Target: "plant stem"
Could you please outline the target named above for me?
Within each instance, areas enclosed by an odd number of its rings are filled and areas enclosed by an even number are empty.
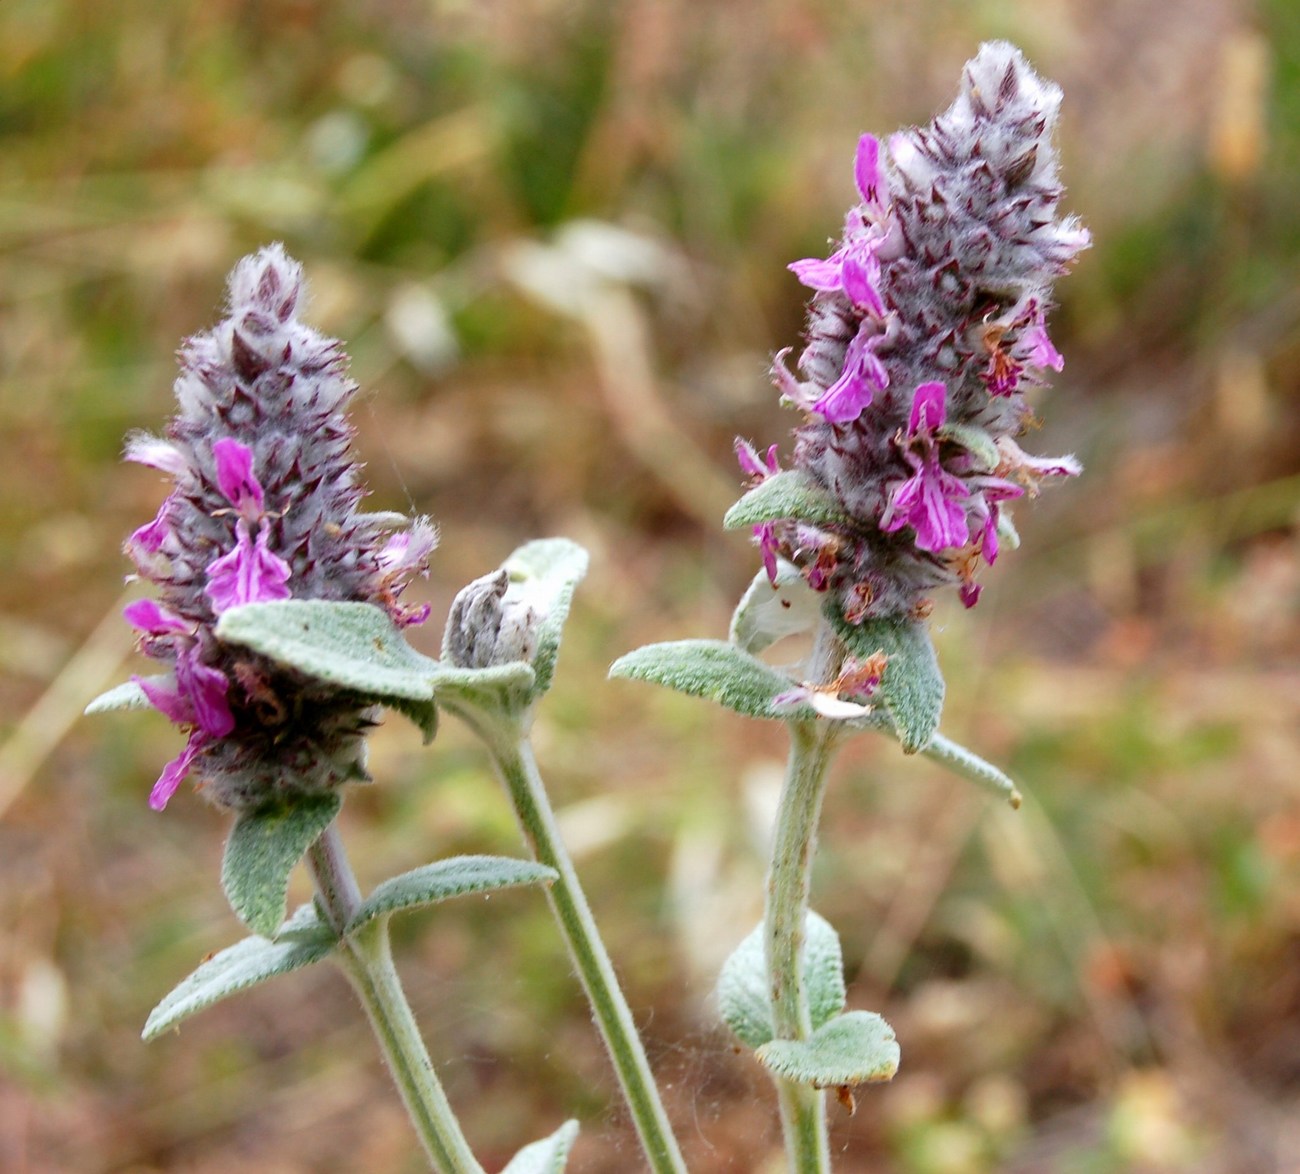
[[[433,1168],[441,1174],[484,1174],[466,1140],[433,1067],[393,962],[386,917],[377,917],[342,940],[338,958],[365,1009],[388,1066]],[[308,852],[307,861],[317,887],[321,906],[330,924],[340,935],[361,903],[360,890],[345,853],[336,825],[332,824]]]
[[[803,956],[813,857],[827,771],[837,741],[833,724],[815,721],[790,721],[791,748],[778,811],[767,889],[765,917],[765,951],[774,1026],[777,1039],[803,1040],[812,1033],[806,985],[803,978]],[[810,1086],[775,1077],[789,1168],[792,1174],[825,1174],[829,1169],[829,1149],[823,1092]]]
[[[534,758],[530,742],[517,727],[507,732],[483,722],[472,722],[489,747],[496,768],[512,800],[519,823],[537,861],[558,871],[559,879],[547,889],[547,895],[612,1060],[650,1166],[658,1174],[685,1174],[685,1165],[669,1123],[631,1013],[562,839]]]

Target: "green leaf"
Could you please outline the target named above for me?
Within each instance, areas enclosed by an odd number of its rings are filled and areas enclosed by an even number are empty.
[[[806,1040],[771,1040],[755,1052],[760,1062],[778,1077],[817,1088],[845,1087],[868,1082],[887,1081],[893,1077],[899,1065],[900,1051],[892,1028],[875,1012],[853,1011],[832,1019],[819,1028]]]
[[[283,916],[290,873],[305,853],[336,817],[343,801],[337,792],[324,795],[299,798],[290,803],[241,812],[236,819],[225,847],[222,870],[222,884],[231,905],[237,915],[250,929],[264,937],[272,937]]]
[[[141,709],[150,708],[151,704],[140,685],[133,680],[122,683],[99,695],[86,706],[84,711],[85,715],[91,715],[125,709]],[[148,679],[162,683],[168,679],[160,676]]]
[[[893,721],[904,752],[910,754],[923,749],[935,734],[941,716],[945,687],[927,627],[924,623],[907,619],[874,619],[855,625],[844,620],[837,606],[827,604],[826,613],[837,634],[850,652],[863,660],[880,650],[889,657],[877,694]]]
[[[550,884],[559,877],[554,869],[524,860],[491,856],[461,856],[435,862],[394,877],[378,885],[349,921],[346,932],[350,933],[375,917],[424,906],[458,896],[532,884]]]
[[[337,939],[332,930],[322,922],[311,905],[303,905],[278,930],[273,941],[260,937],[250,937],[218,953],[203,963],[167,995],[149,1015],[143,1033],[144,1040],[152,1040],[185,1019],[231,995],[275,977],[307,966],[326,958],[335,948]]]
[[[236,606],[221,614],[215,631],[220,640],[246,647],[307,675],[369,696],[427,702],[433,697],[429,674],[436,663],[411,647],[383,609],[370,603],[311,600],[287,600]]]
[[[437,716],[430,678],[438,663],[412,648],[384,610],[370,603],[311,600],[287,600],[238,606],[222,613],[215,630],[219,639],[248,648],[307,675],[353,691],[387,705],[408,717],[421,729],[426,745],[437,730]]]
[[[744,651],[756,654],[782,638],[813,629],[820,617],[820,597],[808,585],[798,568],[786,560],[778,558],[775,584],[769,579],[765,569],[759,569],[732,616],[729,634],[730,641]]]
[[[579,1127],[577,1120],[570,1120],[548,1138],[531,1144],[520,1150],[505,1168],[501,1174],[562,1174],[571,1148],[578,1135]]]
[[[511,579],[506,599],[519,599],[530,605],[540,617],[537,633],[537,647],[531,663],[535,678],[535,689],[538,695],[547,691],[551,684],[559,651],[563,627],[569,612],[574,591],[587,573],[589,556],[581,546],[561,537],[532,541],[518,548],[502,565]]]
[[[852,520],[844,511],[833,494],[808,474],[800,470],[787,470],[768,477],[749,491],[728,510],[724,518],[724,528],[735,529],[775,520],[794,519],[817,525],[833,524],[852,524]]]
[[[434,662],[431,677],[437,702],[454,711],[459,707],[491,711],[499,709],[514,710],[526,706],[533,695],[535,678],[533,670],[527,663],[519,662],[482,668],[461,668],[445,662]]]
[[[424,746],[431,744],[436,736],[439,724],[436,700],[421,701],[389,695],[378,699],[382,704],[406,717],[420,729]]]
[[[774,1038],[765,955],[764,925],[760,923],[740,944],[724,964],[717,986],[717,994],[721,1015],[733,1032],[751,1048],[759,1048]],[[843,1011],[846,998],[840,943],[834,927],[810,910],[805,921],[806,933],[802,970],[808,996],[812,1027],[817,1029]]]
[[[808,706],[778,714],[772,711],[771,700],[794,687],[789,678],[730,643],[710,640],[684,640],[645,646],[621,657],[610,667],[609,676],[658,683],[692,696],[707,698],[735,711],[753,717],[786,719],[815,716]]]
[[[1021,806],[1022,796],[1012,779],[998,768],[965,747],[937,733],[922,751],[924,756],[947,767],[955,773],[999,797],[1005,799],[1015,810]]]

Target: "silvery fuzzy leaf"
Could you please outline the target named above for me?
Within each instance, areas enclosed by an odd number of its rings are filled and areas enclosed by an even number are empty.
[[[774,1038],[765,953],[764,926],[761,922],[739,945],[724,964],[717,986],[719,1008],[723,1019],[742,1042],[757,1049]],[[844,1010],[846,996],[839,937],[833,927],[815,912],[809,911],[805,922],[806,934],[802,968],[808,996],[811,1021],[814,1031]]]
[[[773,1074],[784,1079],[818,1088],[850,1087],[862,1083],[888,1081],[896,1074],[900,1059],[900,1050],[892,1028],[876,1012],[852,1011],[832,1019],[813,1032],[807,1040],[772,1040],[757,1049],[756,1056]]]
[[[438,728],[431,679],[439,663],[413,649],[382,607],[368,603],[315,600],[287,600],[234,606],[222,614],[215,629],[219,640],[243,646],[304,674],[347,689],[400,711],[419,726],[427,744]]]
[[[562,538],[534,540],[518,548],[501,566],[511,578],[506,601],[519,600],[533,610],[539,618],[535,634],[535,650],[530,661],[535,677],[535,688],[539,695],[549,689],[558,657],[563,627],[570,609],[574,591],[587,573],[589,556],[581,546]]]
[[[84,714],[91,715],[125,709],[143,709],[150,708],[151,704],[140,685],[135,680],[128,680],[100,694],[85,707]],[[169,682],[169,678],[165,676],[156,676],[146,679],[160,683]]]
[[[808,474],[797,468],[776,473],[766,478],[747,492],[726,512],[723,525],[730,530],[771,521],[790,519],[806,522],[814,526],[835,523],[852,525],[852,521],[831,492]]]
[[[793,688],[790,678],[730,643],[711,640],[684,640],[645,646],[622,656],[610,667],[609,676],[658,683],[688,695],[706,698],[748,716],[771,719],[807,718],[814,716],[812,709],[806,705],[779,712],[773,708],[773,701]]]
[[[554,869],[530,861],[494,856],[460,856],[434,862],[391,878],[378,885],[349,921],[345,932],[350,933],[374,918],[421,907],[459,896],[533,884],[548,885],[559,877]]]
[[[578,1135],[579,1127],[577,1120],[569,1120],[548,1138],[532,1143],[520,1150],[504,1169],[501,1174],[562,1174],[571,1148]]]
[[[832,601],[824,611],[847,650],[864,661],[878,651],[888,655],[888,663],[874,696],[882,701],[894,724],[904,753],[916,753],[928,744],[937,730],[942,710],[945,688],[928,629],[923,622],[900,618],[870,619],[856,625],[848,623]]]
[[[327,924],[322,923],[313,905],[303,905],[276,931],[274,941],[263,937],[250,937],[212,956],[172,990],[150,1013],[142,1037],[151,1040],[198,1012],[234,994],[275,977],[315,963],[329,956],[337,946],[337,937]]]
[[[239,812],[226,843],[222,867],[222,886],[235,913],[250,929],[264,937],[272,937],[283,918],[290,872],[335,818],[341,806],[342,797],[336,792],[318,796],[300,797],[290,803]]]

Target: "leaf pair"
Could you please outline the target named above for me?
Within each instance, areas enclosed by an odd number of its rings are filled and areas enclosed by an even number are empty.
[[[151,1013],[144,1029],[144,1039],[151,1039],[203,1009],[235,993],[330,957],[340,943],[340,936],[322,920],[314,905],[302,905],[284,924],[263,931],[261,920],[269,910],[262,904],[256,910],[258,936],[248,938],[214,955],[172,990]],[[527,861],[493,856],[464,856],[443,860],[409,871],[380,884],[361,905],[343,931],[345,937],[375,918],[421,907],[459,896],[533,884],[548,884],[556,878],[555,870]],[[266,866],[260,855],[286,826],[283,822],[277,830],[248,826],[227,846],[227,867],[246,863],[256,870]],[[309,819],[290,819],[296,830],[311,827]],[[239,821],[236,832],[246,823]]]
[[[655,682],[692,696],[704,697],[747,716],[769,719],[811,719],[819,716],[811,704],[773,704],[796,688],[797,682],[733,643],[710,640],[685,640],[646,646],[620,657],[611,667],[610,676]],[[888,718],[864,706],[861,717],[848,718],[855,728],[892,730],[909,754],[925,748],[935,735],[942,706],[943,684],[925,627],[912,621],[874,620],[855,626],[839,621],[835,631],[861,660],[883,650],[889,658],[877,692]]]
[[[807,993],[812,1033],[806,1040],[775,1039],[769,994],[769,982],[764,953],[764,927],[761,923],[741,943],[724,964],[717,990],[721,1016],[737,1036],[755,1051],[757,1059],[777,1077],[818,1088],[847,1087],[862,1083],[890,1080],[898,1068],[900,1053],[893,1031],[878,1014],[864,1011],[844,1012],[846,997],[839,938],[828,922],[810,910],[806,918],[802,973]]]

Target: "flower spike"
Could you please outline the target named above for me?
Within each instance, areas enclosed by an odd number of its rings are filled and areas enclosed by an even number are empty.
[[[978,600],[977,567],[997,559],[1006,501],[1035,492],[1043,477],[1078,473],[1074,459],[1042,460],[1025,455],[1014,442],[1030,417],[1023,393],[1064,364],[1046,329],[1052,285],[1090,240],[1076,219],[1057,214],[1062,193],[1052,137],[1061,95],[1058,87],[1038,77],[1013,45],[986,43],[966,67],[957,101],[926,127],[902,130],[885,141],[863,134],[857,145],[852,171],[859,201],[846,215],[843,235],[828,257],[799,260],[789,267],[812,293],[804,348],[793,373],[780,353],[772,369],[783,402],[805,413],[806,422],[796,430],[793,468],[834,498],[842,520],[828,522],[815,543],[798,518],[767,520],[756,533],[766,566],[784,559],[798,567],[813,590],[829,593],[849,621],[925,614],[933,589],[955,586],[968,606]]]
[[[206,796],[222,807],[249,808],[289,796],[319,794],[362,775],[363,738],[374,718],[367,700],[323,681],[311,680],[216,637],[216,621],[232,607],[289,599],[374,602],[399,623],[418,622],[428,610],[403,606],[398,598],[413,575],[425,573],[436,532],[426,519],[415,519],[394,535],[393,516],[361,512],[364,493],[350,449],[352,429],[343,411],[355,392],[340,345],[297,321],[303,286],[302,268],[277,244],[241,261],[229,279],[229,317],[185,344],[175,390],[179,410],[161,439],[138,434],[128,440],[126,458],[169,474],[174,486],[153,521],[135,530],[125,545],[142,579],[156,586],[159,598],[136,601],[126,609],[126,619],[140,631],[140,649],[164,668],[161,676],[135,678],[149,702],[188,733],[184,750],[165,767],[149,799],[160,810],[188,773],[200,775]]]

